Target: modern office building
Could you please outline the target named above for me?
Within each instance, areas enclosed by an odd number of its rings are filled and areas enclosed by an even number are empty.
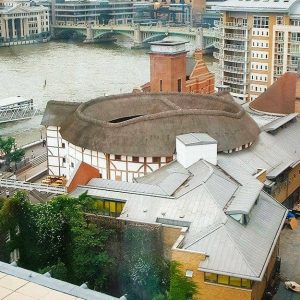
[[[49,17],[48,8],[43,6],[35,5],[31,5],[31,1],[0,1],[0,44],[12,41],[29,40],[42,40],[48,36],[49,32]]]
[[[221,15],[220,20],[217,24],[219,31],[219,43],[216,45],[218,49],[213,55],[218,59],[216,85],[223,87],[228,87],[231,93],[238,98],[248,101],[252,101],[263,92],[276,80],[287,71],[295,71],[297,68],[297,62],[300,55],[300,3],[294,0],[289,1],[285,0],[264,1],[260,0],[230,0],[218,3],[214,8],[220,11]]]
[[[109,6],[108,1],[102,0],[104,1],[69,1],[59,2],[55,3],[55,20],[57,25],[72,25],[79,24],[77,25],[90,24],[94,24],[92,25],[107,23],[109,10],[108,7]]]

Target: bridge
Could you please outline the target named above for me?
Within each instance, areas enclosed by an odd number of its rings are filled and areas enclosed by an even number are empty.
[[[85,25],[77,24],[66,24],[62,25],[52,25],[52,31],[55,37],[65,33],[75,33],[78,35],[83,37],[85,42],[92,43],[98,40],[106,40],[115,36],[120,35],[128,37],[133,43],[135,47],[145,46],[149,42],[160,40],[167,37],[176,37],[176,39],[185,40],[194,44],[196,48],[200,48],[207,49],[213,47],[218,38],[218,32],[213,28],[201,28],[179,27],[174,27],[151,25],[147,26],[133,25],[97,25],[83,24]]]

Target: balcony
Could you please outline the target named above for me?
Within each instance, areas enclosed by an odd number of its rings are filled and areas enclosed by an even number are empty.
[[[244,90],[243,89],[239,89],[230,87],[230,92],[238,95],[242,95],[246,96],[248,95],[244,95]]]
[[[274,66],[283,66],[283,60],[279,59],[275,59],[274,62]]]
[[[245,52],[246,50],[244,45],[227,44],[224,45],[219,42],[217,42],[216,41],[215,46],[217,49],[222,49],[230,51],[232,51]]]
[[[248,25],[246,24],[244,24],[236,22],[224,22],[216,21],[215,24],[216,27],[222,28],[235,29],[244,30],[248,30]]]
[[[291,40],[290,38],[290,43],[300,45],[300,39],[298,39],[292,38]]]
[[[288,62],[287,66],[290,68],[292,68],[297,69],[298,67],[298,63],[296,62]]]
[[[224,39],[231,40],[246,41],[248,40],[248,37],[247,36],[243,34],[239,34],[225,33],[223,36]]]
[[[227,72],[240,74],[244,74],[246,73],[246,69],[240,67],[230,66],[224,65],[223,70]]]
[[[220,60],[222,56],[221,56],[219,52],[213,52],[213,57],[218,60]]]
[[[224,45],[224,50],[233,51],[244,52],[246,51],[245,46],[241,45],[227,44]]]
[[[248,60],[245,56],[231,55],[224,55],[224,61],[232,62],[241,63],[245,63],[249,62],[249,58]]]
[[[234,77],[224,76],[223,79],[224,82],[235,84],[240,85],[244,85],[246,84],[246,80],[245,80],[242,78],[238,78]]]
[[[275,43],[284,43],[284,39],[282,38],[277,38],[279,37],[275,38]]]

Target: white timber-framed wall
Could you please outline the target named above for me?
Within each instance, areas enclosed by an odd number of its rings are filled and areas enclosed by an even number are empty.
[[[59,131],[61,127],[51,126],[47,126],[47,150],[49,175],[64,176],[69,179],[73,173],[76,167],[80,162],[84,162],[98,169],[103,179],[108,179],[132,182],[134,178],[143,176],[158,169],[174,159],[174,155],[169,157],[137,157],[125,155],[110,154],[83,148],[72,144],[62,138]]]

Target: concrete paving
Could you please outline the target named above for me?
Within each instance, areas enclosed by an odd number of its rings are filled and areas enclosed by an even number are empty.
[[[30,168],[23,172],[18,175],[17,176],[17,180],[24,181],[25,181],[30,178],[38,174],[39,174],[47,169],[47,163],[46,161],[35,167],[31,168]]]
[[[280,245],[281,267],[281,275],[289,280],[294,281],[300,284],[300,218],[298,220],[299,227],[295,230],[291,230],[287,225],[282,231],[280,241]]]

